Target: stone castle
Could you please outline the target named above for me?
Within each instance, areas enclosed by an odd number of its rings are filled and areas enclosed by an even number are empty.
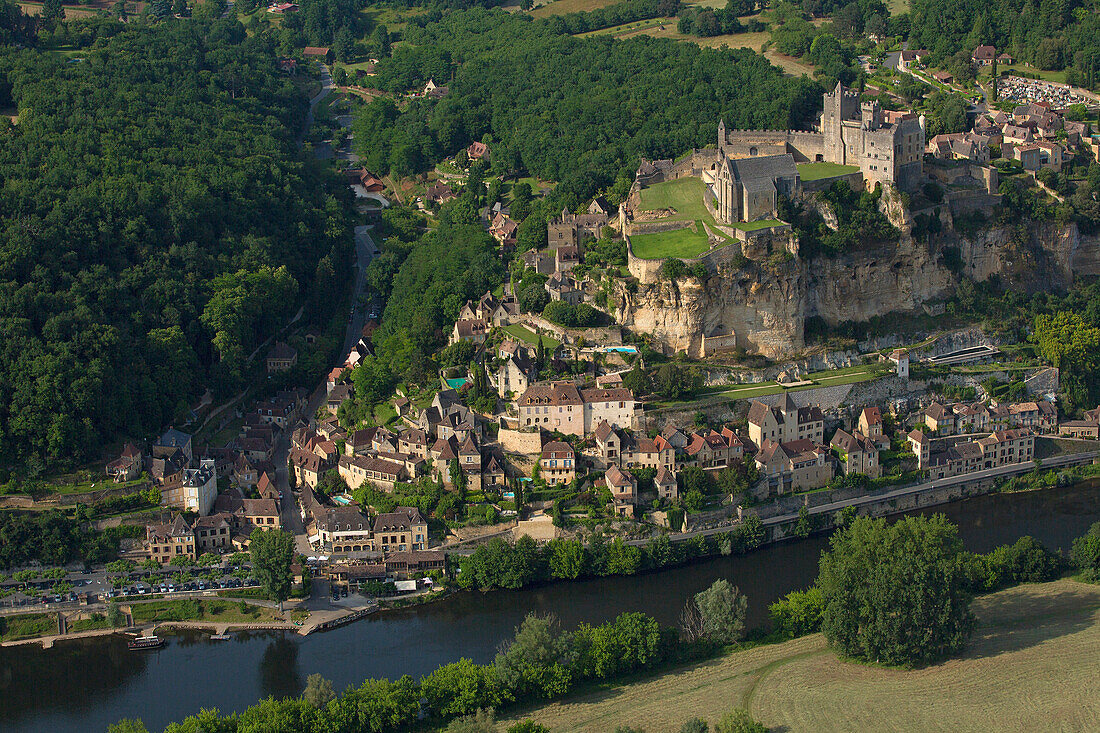
[[[924,118],[910,112],[895,112],[881,109],[877,102],[860,103],[859,94],[838,83],[834,90],[824,94],[824,106],[815,131],[757,131],[727,130],[723,120],[718,127],[718,154],[711,178],[713,198],[718,219],[723,222],[752,221],[775,217],[777,194],[794,195],[801,187],[796,163],[827,162],[858,167],[868,187],[879,183],[892,184],[903,190],[916,189],[922,177],[925,141]]]

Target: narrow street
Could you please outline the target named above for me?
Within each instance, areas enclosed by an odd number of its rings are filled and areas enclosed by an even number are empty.
[[[354,229],[355,251],[355,271],[346,334],[340,351],[341,359],[361,337],[362,330],[374,307],[370,302],[360,306],[366,290],[366,270],[374,256],[377,247],[370,235],[371,226],[359,225]],[[289,435],[283,434],[276,439],[272,460],[276,469],[276,483],[281,494],[280,515],[284,529],[294,534],[296,552],[306,556],[314,554],[306,535],[304,523],[295,497],[289,486],[288,459],[290,448]],[[313,112],[316,107],[335,87],[328,65],[320,64],[322,88],[310,101],[309,126],[314,122]],[[310,423],[327,396],[327,391],[323,380],[310,395],[302,417]],[[358,159],[351,151],[351,137],[335,154],[336,157],[354,162]],[[341,115],[338,119],[341,125],[351,130],[351,118],[347,115]]]

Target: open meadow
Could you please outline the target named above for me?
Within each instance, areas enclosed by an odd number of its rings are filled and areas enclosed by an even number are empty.
[[[1094,730],[1100,717],[1100,679],[1096,661],[1100,652],[1100,586],[1062,580],[1049,583],[1024,585],[977,599],[973,606],[980,623],[964,655],[921,670],[882,669],[841,661],[827,647],[821,634],[743,651],[634,684],[604,689],[516,715],[515,719],[531,718],[554,731],[608,731],[625,724],[653,733],[679,730],[683,722],[694,715],[715,722],[729,709],[742,705],[773,731],[957,731]]]

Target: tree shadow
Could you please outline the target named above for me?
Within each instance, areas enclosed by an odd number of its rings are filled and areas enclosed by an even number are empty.
[[[1100,606],[1100,595],[1095,588],[1067,586],[1051,592],[1041,593],[1003,593],[981,598],[974,605],[979,624],[962,658],[979,659],[1024,650],[1056,638],[1073,634],[1093,626]]]

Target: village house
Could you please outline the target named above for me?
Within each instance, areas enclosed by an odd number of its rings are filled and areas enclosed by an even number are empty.
[[[322,479],[324,473],[327,469],[326,463],[320,456],[313,452],[302,448],[295,448],[290,451],[288,465],[294,474],[290,477],[295,486],[307,486],[314,490]]]
[[[844,474],[863,474],[873,479],[880,477],[879,448],[871,439],[859,431],[849,433],[839,428],[834,435],[830,444],[839,461]]]
[[[641,405],[630,390],[623,388],[606,389],[596,388],[579,389],[572,382],[556,381],[547,384],[532,384],[518,400],[520,426],[534,426],[571,435],[586,436],[592,433],[601,422],[632,428],[636,425],[641,413]]]
[[[987,136],[969,132],[941,134],[931,138],[928,142],[927,149],[935,158],[945,160],[964,160],[985,165],[990,162],[990,140]]]
[[[583,263],[583,250],[581,245],[562,244],[555,249],[555,271],[562,273],[571,271],[575,267]]]
[[[541,251],[532,249],[523,252],[522,257],[525,268],[530,268],[535,270],[538,274],[547,275],[551,275],[555,270],[555,254],[553,250],[549,251]]]
[[[898,65],[902,70],[908,70],[914,67],[923,66],[924,61],[929,55],[929,51],[924,49],[914,50],[903,49],[899,54]]]
[[[143,466],[143,454],[133,443],[126,443],[119,457],[106,465],[106,473],[116,483],[121,483],[131,481],[140,477]]]
[[[337,466],[339,474],[351,489],[355,489],[367,482],[387,491],[392,491],[396,483],[405,479],[408,473],[402,464],[379,458],[367,456],[357,456],[351,457],[341,456]]]
[[[146,525],[145,551],[149,558],[163,565],[167,565],[175,557],[185,557],[192,561],[197,558],[195,550],[196,545],[194,531],[181,514],[177,514],[171,523]]]
[[[370,552],[372,535],[370,519],[354,505],[333,507],[323,506],[315,502],[311,506],[306,527],[309,541],[324,551],[336,553]]]
[[[926,470],[929,465],[931,456],[931,437],[923,431],[919,429],[915,429],[906,435],[909,444],[911,452],[918,458],[918,470]]]
[[[678,496],[678,483],[675,474],[664,466],[660,466],[654,478],[654,483],[659,499],[675,500]]]
[[[457,198],[452,189],[447,183],[437,183],[428,188],[426,194],[427,200],[432,204],[438,206]]]
[[[572,305],[583,303],[584,293],[577,285],[576,281],[565,272],[558,271],[551,275],[545,284],[545,288],[550,296],[551,301],[560,301]]]
[[[613,507],[616,514],[620,516],[627,516],[632,515],[634,506],[637,502],[638,498],[637,480],[630,472],[613,465],[605,472],[605,483],[611,494]]]
[[[233,525],[231,516],[221,513],[216,513],[208,516],[196,518],[192,526],[196,544],[196,554],[200,555],[204,553],[224,553],[232,550]]]
[[[398,507],[392,512],[379,514],[374,520],[371,549],[385,553],[396,552],[419,551],[426,550],[428,543],[428,533],[427,522],[416,507]]]
[[[869,438],[882,450],[890,447],[890,437],[884,432],[884,424],[881,410],[877,405],[862,409],[857,422],[857,430]]]
[[[217,475],[213,459],[203,459],[198,468],[184,468],[177,483],[166,484],[161,488],[163,505],[203,515],[209,514],[217,493]]]
[[[489,324],[483,319],[463,319],[457,321],[452,332],[450,343],[456,343],[460,341],[467,341],[477,344],[483,343],[487,338],[489,330]]]
[[[489,147],[484,143],[475,141],[469,145],[466,149],[467,156],[470,161],[485,159],[487,159],[489,155]]]
[[[233,525],[235,530],[244,530],[245,535],[253,528],[272,529],[279,529],[282,525],[277,502],[273,499],[253,499],[245,498],[235,490],[230,490],[218,496],[214,507],[217,514],[225,514],[232,518]]]
[[[765,440],[786,443],[804,439],[818,444],[824,441],[824,418],[819,406],[797,407],[789,393],[785,393],[777,406],[771,407],[759,401],[754,401],[750,408],[748,416],[748,430],[750,439],[756,446],[762,446]]]
[[[294,367],[297,363],[298,354],[296,350],[284,342],[277,342],[269,352],[267,358],[267,371],[269,374],[288,370]]]
[[[972,55],[972,62],[979,66],[989,66],[993,64],[996,57],[995,47],[987,45],[978,45],[975,49]]]
[[[943,451],[930,454],[928,466],[930,477],[934,479],[964,474],[1008,465],[1031,462],[1034,458],[1034,436],[1030,430],[1023,429],[997,430],[987,436],[973,441],[958,443]]]
[[[385,559],[385,572],[400,577],[408,577],[417,573],[429,573],[435,571],[446,573],[447,569],[446,553],[442,551],[417,550],[404,552],[399,551],[387,555]]]
[[[543,446],[539,462],[540,476],[548,485],[571,484],[576,477],[576,458],[573,450],[568,443],[560,441],[553,441]]]
[[[587,212],[583,214],[574,214],[564,208],[559,216],[548,221],[547,228],[547,240],[550,247],[555,248],[562,246],[579,246],[587,239],[598,239],[604,226],[608,226],[609,220],[608,213],[599,202],[593,201],[589,206]]]
[[[762,476],[767,477],[770,491],[775,494],[781,494],[823,487],[833,477],[832,465],[827,459],[828,451],[822,446],[807,438],[782,443],[765,437],[755,457],[755,462]]]
[[[491,236],[499,242],[503,251],[508,251],[515,247],[518,228],[518,224],[508,216],[502,213],[497,213],[492,220],[489,231]]]
[[[193,460],[192,439],[190,435],[173,428],[169,428],[158,440],[153,446],[152,455],[156,457],[169,456],[179,451],[184,457],[185,463],[188,464]]]

